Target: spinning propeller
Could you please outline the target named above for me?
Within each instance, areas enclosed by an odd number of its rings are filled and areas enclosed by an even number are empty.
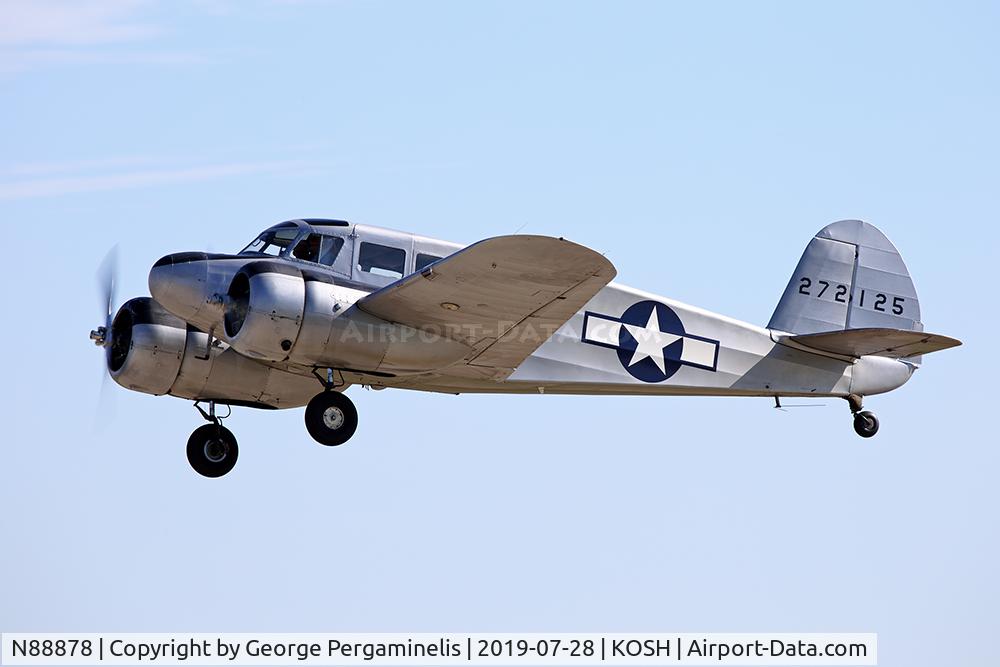
[[[99,296],[104,310],[105,324],[90,332],[90,337],[98,347],[108,347],[112,339],[111,335],[114,310],[115,295],[118,270],[118,246],[114,245],[109,250],[100,265],[96,274],[98,285]]]
[[[98,347],[104,348],[102,379],[98,408],[97,422],[107,422],[113,410],[108,390],[108,360],[114,339],[113,332],[113,320],[115,312],[116,289],[118,281],[118,248],[117,244],[110,248],[101,263],[96,274],[99,298],[103,310],[104,324],[96,329],[90,332],[90,337]]]

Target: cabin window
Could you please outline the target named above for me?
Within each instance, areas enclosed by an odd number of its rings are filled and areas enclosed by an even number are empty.
[[[360,245],[358,267],[360,271],[393,278],[402,278],[405,268],[405,251],[401,249],[363,241]]]
[[[313,233],[301,240],[292,252],[293,257],[302,260],[332,266],[344,244],[344,239]]]
[[[429,254],[421,253],[417,253],[415,261],[415,272],[418,272],[425,268],[429,265],[439,260],[441,257]]]

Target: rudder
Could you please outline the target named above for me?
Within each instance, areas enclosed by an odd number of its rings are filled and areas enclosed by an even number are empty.
[[[768,324],[768,328],[794,334],[807,334],[849,329],[878,328],[922,331],[919,303],[913,283],[903,260],[896,248],[877,227],[859,220],[842,220],[826,226],[810,241]]]

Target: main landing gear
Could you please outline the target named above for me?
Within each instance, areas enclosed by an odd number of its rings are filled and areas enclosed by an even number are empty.
[[[213,478],[221,477],[234,469],[239,453],[237,441],[233,433],[222,425],[222,420],[230,415],[221,416],[216,413],[216,402],[209,400],[207,412],[197,400],[194,406],[208,423],[196,429],[189,438],[186,452],[189,463],[196,472],[206,477]],[[352,401],[340,391],[346,384],[333,382],[333,370],[328,370],[326,381],[316,374],[326,389],[317,395],[308,403],[305,413],[305,425],[310,435],[319,443],[328,446],[336,446],[347,442],[355,433],[358,423],[358,413]]]
[[[208,413],[196,402],[195,407],[207,421],[212,422],[196,429],[189,438],[186,449],[188,461],[194,470],[205,477],[214,478],[223,476],[233,469],[238,457],[238,446],[235,435],[221,424],[222,418],[216,415],[216,406],[214,401],[209,401],[209,409]]]
[[[324,381],[316,372],[317,378],[324,384],[324,391],[316,395],[308,404],[305,411],[305,424],[308,432],[318,443],[328,446],[338,446],[348,441],[355,433],[358,423],[358,413],[352,401],[341,392],[337,390],[332,369],[327,369],[327,377]]]
[[[879,429],[879,422],[875,414],[869,411],[862,411],[862,397],[858,395],[852,394],[847,398],[851,411],[854,416],[853,421],[854,429],[858,435],[865,438],[869,438],[875,435]]]

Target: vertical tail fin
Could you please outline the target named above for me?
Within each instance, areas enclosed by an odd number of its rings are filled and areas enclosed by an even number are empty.
[[[883,328],[922,331],[919,303],[913,283],[901,256],[886,236],[873,225],[857,220],[844,220],[827,225],[810,241],[768,324],[768,328],[795,334],[804,334],[860,328]]]

